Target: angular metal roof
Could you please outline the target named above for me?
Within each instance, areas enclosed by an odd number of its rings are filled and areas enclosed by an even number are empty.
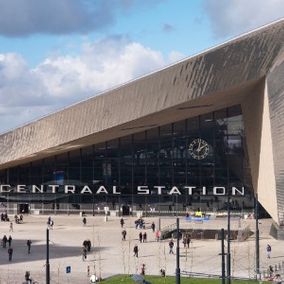
[[[0,136],[0,168],[4,168],[83,146],[97,143],[105,140],[123,136],[132,133],[209,111],[240,102],[241,96],[249,95],[250,91],[267,75],[284,48],[284,19],[276,22],[246,34],[214,48],[161,70],[72,106],[63,110],[6,133]]]

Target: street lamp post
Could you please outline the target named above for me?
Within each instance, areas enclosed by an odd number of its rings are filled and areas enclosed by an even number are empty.
[[[258,213],[258,196],[256,192],[255,201],[255,215],[256,229],[255,227],[256,232],[255,236],[256,236],[256,269],[256,278],[258,278],[260,271],[260,265],[259,248],[259,230]]]
[[[222,284],[225,284],[226,275],[225,274],[225,252],[224,245],[225,233],[223,227],[221,230],[221,255],[222,259],[221,263],[222,279]]]
[[[176,219],[177,229],[177,239],[176,256],[176,284],[180,284],[180,255],[179,238],[180,233],[179,226],[179,218]]]
[[[49,256],[49,230],[47,227],[46,232],[46,284],[50,284],[50,271]]]
[[[230,223],[231,221],[230,216],[231,218],[230,205],[230,196],[228,192],[227,206],[227,210],[228,218],[227,223],[228,221],[227,228],[227,284],[231,284],[231,257],[230,250],[231,232]]]

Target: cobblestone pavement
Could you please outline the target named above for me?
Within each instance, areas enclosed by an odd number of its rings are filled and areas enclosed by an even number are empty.
[[[90,273],[96,272],[104,278],[114,274],[125,273],[139,273],[142,264],[146,264],[146,274],[159,274],[159,269],[164,268],[167,275],[174,275],[176,255],[169,255],[168,240],[157,242],[150,226],[153,221],[158,225],[158,218],[144,218],[146,222],[146,230],[137,230],[134,226],[135,217],[125,218],[126,241],[121,240],[121,229],[118,217],[110,217],[106,223],[103,216],[87,216],[87,226],[83,225],[81,216],[76,216],[57,215],[52,217],[55,223],[54,228],[50,230],[50,257],[51,283],[69,283],[80,284],[89,283],[87,273],[89,267]],[[14,224],[14,231],[9,233],[9,222],[0,222],[0,237],[2,238],[4,234],[12,236],[13,258],[12,262],[8,261],[7,249],[0,247],[0,283],[18,284],[24,281],[25,271],[30,271],[33,279],[40,283],[45,283],[46,231],[47,216],[31,216],[24,216],[24,224]],[[220,241],[214,240],[193,240],[189,249],[184,249],[181,242],[181,270],[216,274],[220,274],[221,262],[220,252],[221,246]],[[247,241],[241,242],[234,241],[231,246],[232,258],[232,274],[236,276],[253,276],[255,264],[255,245],[254,234]],[[284,242],[273,239],[269,235],[271,220],[261,220],[260,229],[261,241],[260,239],[261,270],[265,270],[270,264],[274,266],[284,261]],[[212,228],[219,229],[226,226],[226,220],[214,220],[201,224],[187,223],[182,217],[181,222],[181,228],[205,229]],[[85,239],[89,239],[94,245],[85,262],[82,259],[82,244]],[[175,217],[161,218],[162,227],[175,223]],[[140,243],[138,237],[139,231],[146,231],[148,238],[147,243]],[[241,220],[241,227],[249,226],[254,230],[254,220]],[[269,260],[266,256],[266,246],[268,242],[272,247],[272,255]],[[133,257],[133,248],[136,243],[139,249],[139,258]],[[28,238],[32,240],[31,254],[28,254],[26,242]],[[231,229],[237,229],[240,224],[239,220],[233,219]],[[71,266],[71,273],[66,273],[66,266]]]

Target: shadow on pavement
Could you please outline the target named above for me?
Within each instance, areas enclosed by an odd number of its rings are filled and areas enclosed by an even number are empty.
[[[8,257],[8,243],[6,248],[0,247],[0,265],[10,264],[31,261],[37,261],[41,260],[45,261],[46,257],[46,245],[38,242],[40,241],[32,240],[31,252],[32,253],[28,254],[28,249],[26,244],[26,240],[13,240],[11,246],[13,249],[13,255],[12,260],[13,261],[9,262]],[[80,258],[82,255],[82,246],[64,246],[55,244],[50,241],[49,250],[49,256],[50,260],[59,258],[79,256]],[[87,254],[91,255],[96,255],[100,251],[107,249],[106,247],[95,247]]]

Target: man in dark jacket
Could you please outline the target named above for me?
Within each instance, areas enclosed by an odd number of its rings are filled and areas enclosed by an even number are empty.
[[[9,257],[9,261],[12,261],[13,249],[12,247],[9,247],[8,252]]]
[[[169,254],[174,254],[173,250],[174,244],[173,240],[170,240],[169,245]]]
[[[138,259],[138,247],[139,246],[135,245],[133,250],[134,254],[134,257],[135,255]]]
[[[30,254],[32,241],[31,240],[27,240],[28,254]]]

